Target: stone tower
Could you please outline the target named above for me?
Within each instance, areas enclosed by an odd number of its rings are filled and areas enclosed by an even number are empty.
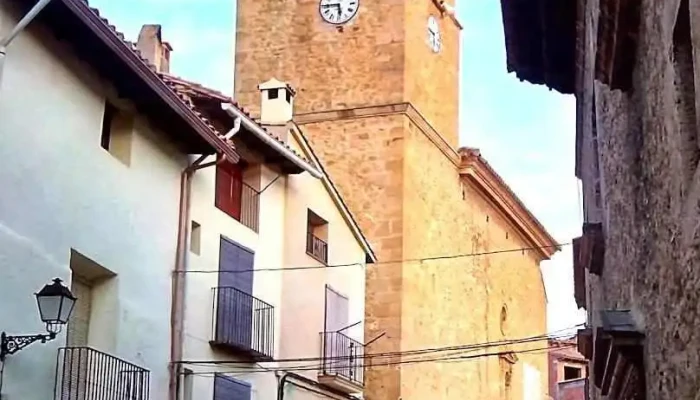
[[[320,0],[238,0],[235,84],[235,98],[259,117],[259,84],[274,77],[296,88],[293,119],[310,141],[379,256],[381,264],[367,268],[365,341],[382,336],[366,349],[366,353],[390,353],[445,346],[501,341],[508,337],[529,337],[545,333],[545,294],[538,265],[555,251],[554,241],[474,148],[458,150],[459,37],[461,28],[449,6],[438,0],[342,0],[340,5],[359,8],[346,23],[325,22]],[[547,354],[524,354],[511,357],[484,357],[462,362],[415,362],[415,356],[376,358],[365,375],[365,398],[371,400],[456,399],[514,399],[536,381],[544,395],[547,379]],[[450,257],[421,261],[421,259],[523,248],[539,248],[479,257]],[[502,347],[480,348],[470,354],[500,352]],[[527,346],[547,347],[545,342],[512,347],[515,354]],[[445,357],[445,353],[422,354],[426,358]]]

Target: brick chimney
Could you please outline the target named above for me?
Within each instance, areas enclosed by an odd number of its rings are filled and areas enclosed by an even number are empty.
[[[161,33],[162,29],[161,25],[155,24],[148,24],[142,26],[141,30],[138,37],[137,46],[143,57],[147,59],[149,63],[155,66],[158,72],[169,73],[170,55],[172,48],[169,43],[162,41]]]
[[[292,87],[288,84],[273,78],[257,86],[261,93],[261,113],[260,122],[264,125],[285,125],[292,120],[293,114],[293,108],[294,98],[296,93]]]

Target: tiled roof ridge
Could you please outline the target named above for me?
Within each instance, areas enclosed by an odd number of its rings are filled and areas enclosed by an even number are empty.
[[[196,109],[190,98],[179,91],[165,80],[160,73],[158,73],[157,68],[146,59],[138,49],[136,44],[126,39],[124,34],[118,30],[115,26],[111,24],[107,18],[103,17],[98,9],[89,5],[89,0],[77,0],[85,5],[93,14],[99,18],[105,26],[109,27],[110,31],[132,52],[158,77],[160,81],[172,91],[212,132],[223,140],[223,134],[205,117]],[[225,141],[230,146],[234,148],[232,141]]]

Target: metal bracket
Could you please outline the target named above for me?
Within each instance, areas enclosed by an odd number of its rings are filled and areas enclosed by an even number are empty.
[[[258,196],[262,194],[265,191],[273,184],[283,175],[279,174],[271,181],[259,192],[258,191]]]
[[[11,355],[23,349],[33,343],[39,341],[42,343],[55,339],[56,335],[55,333],[44,334],[28,335],[8,336],[4,331],[0,335],[0,361],[3,361],[7,355]]]

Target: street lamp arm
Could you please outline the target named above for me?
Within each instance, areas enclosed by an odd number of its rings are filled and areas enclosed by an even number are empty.
[[[42,343],[55,339],[56,335],[55,333],[28,335],[7,336],[5,332],[0,333],[0,361],[4,361],[5,357],[21,350],[33,343],[39,341]]]

